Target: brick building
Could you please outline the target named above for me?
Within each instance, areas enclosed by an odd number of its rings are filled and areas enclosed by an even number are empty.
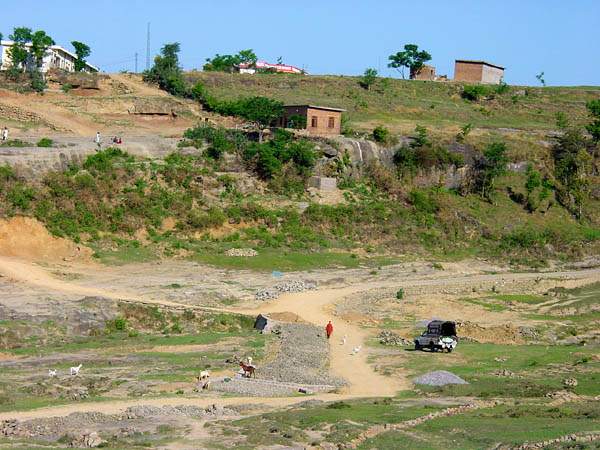
[[[417,80],[432,81],[436,80],[435,67],[433,66],[428,65],[424,65],[419,72],[414,75],[413,79]]]
[[[310,135],[319,136],[328,136],[341,134],[341,115],[346,110],[342,109],[311,105],[293,105],[284,107],[284,115],[277,121],[276,126],[281,127],[291,127],[294,125],[292,116],[299,116],[306,119],[306,129]]]
[[[455,66],[454,81],[460,81],[477,82],[485,84],[498,84],[503,80],[505,67],[495,65],[484,61],[466,60],[455,60]]]

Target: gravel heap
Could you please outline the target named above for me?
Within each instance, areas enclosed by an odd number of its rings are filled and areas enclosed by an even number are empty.
[[[215,380],[211,382],[211,390],[216,391],[240,395],[264,397],[273,397],[286,396],[298,392],[297,390],[287,386],[279,386],[272,384],[261,383],[259,379],[250,381],[245,380],[238,376],[230,377],[228,382],[221,380]]]
[[[329,348],[323,327],[318,327],[312,324],[300,323],[280,323],[274,329],[278,334],[281,340],[281,345],[277,357],[264,366],[257,368],[257,377],[279,381],[315,385],[333,385],[338,386],[348,384],[345,380],[329,376],[326,365],[329,358]]]
[[[189,405],[157,407],[144,405],[130,407],[122,414],[104,414],[99,412],[73,413],[64,417],[54,417],[34,419],[22,422],[13,419],[3,420],[0,424],[0,436],[36,437],[40,436],[57,438],[65,434],[70,434],[76,437],[80,445],[85,445],[89,447],[90,442],[98,444],[102,443],[93,436],[82,434],[80,430],[100,424],[111,424],[126,420],[141,419],[146,417],[165,416],[171,416],[176,415],[181,416],[200,417],[230,415],[239,415],[235,411],[224,408],[220,408],[215,405],[205,408]]]
[[[413,380],[414,383],[432,386],[440,386],[450,384],[470,384],[459,377],[455,375],[450,372],[442,370],[429,373],[414,379]]]
[[[302,292],[310,290],[314,290],[318,287],[315,282],[299,280],[292,280],[277,285],[273,288],[264,288],[255,293],[255,298],[258,300],[265,300],[276,299],[283,293],[289,293]]]
[[[380,338],[380,343],[384,345],[395,346],[410,346],[414,343],[410,340],[400,336],[394,332],[385,330],[380,333],[377,337]]]
[[[238,257],[253,257],[258,256],[258,252],[255,250],[251,248],[230,248],[226,253],[227,256]]]

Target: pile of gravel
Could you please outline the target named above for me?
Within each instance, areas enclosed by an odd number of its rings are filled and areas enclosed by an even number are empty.
[[[262,383],[260,379],[248,381],[237,376],[233,376],[226,381],[222,379],[212,381],[210,389],[214,391],[246,396],[273,397],[287,396],[298,392],[297,389],[287,386],[279,386],[274,384]]]
[[[442,370],[443,371],[437,371],[426,374],[417,378],[413,379],[413,383],[426,385],[433,386],[440,386],[450,384],[470,384],[459,377],[455,375],[450,372]]]
[[[254,257],[258,255],[258,253],[256,250],[249,248],[230,248],[226,253],[227,256],[238,257]]]
[[[302,292],[310,290],[314,290],[318,287],[315,282],[300,280],[292,280],[277,285],[273,288],[268,288],[262,289],[255,293],[255,298],[258,300],[265,300],[276,299],[283,293],[291,293]]]
[[[159,407],[144,405],[130,407],[126,409],[125,414],[128,419],[137,419],[149,417],[166,416],[178,416],[201,417],[210,416],[233,415],[237,415],[237,413],[233,411],[219,407],[213,404],[207,408],[190,405],[180,405],[173,407],[169,406]]]
[[[327,363],[329,359],[329,348],[323,327],[318,327],[312,324],[300,323],[280,323],[274,328],[281,340],[279,352],[276,358],[265,365],[257,368],[257,377],[284,382],[297,383],[313,385],[331,385],[340,386],[348,383],[343,379],[328,376]]]
[[[409,346],[413,345],[413,341],[400,336],[394,332],[385,330],[381,332],[377,337],[380,338],[380,343],[384,345],[395,346]]]

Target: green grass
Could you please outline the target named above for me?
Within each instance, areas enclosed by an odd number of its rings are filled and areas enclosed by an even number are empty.
[[[495,295],[486,297],[486,298],[493,299],[501,300],[512,303],[539,304],[547,301],[550,299],[547,297],[543,297],[532,295],[506,295]]]
[[[476,305],[481,306],[491,311],[501,311],[506,310],[506,307],[505,307],[501,305],[490,303],[475,299],[469,298],[459,298],[456,300],[460,301],[465,302]]]
[[[393,258],[375,258],[364,259],[352,258],[350,253],[302,252],[264,248],[259,250],[259,256],[245,258],[229,257],[223,254],[205,253],[199,252],[194,255],[194,259],[210,265],[221,267],[259,271],[270,271],[275,270],[286,271],[309,270],[339,267],[344,268],[355,268],[361,265],[375,266],[393,264],[399,261]]]

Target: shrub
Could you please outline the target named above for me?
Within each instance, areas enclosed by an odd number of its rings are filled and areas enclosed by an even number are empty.
[[[52,147],[53,143],[52,139],[48,138],[43,138],[37,143],[37,147]]]
[[[423,190],[414,190],[409,193],[409,200],[415,208],[417,210],[421,212],[428,213],[434,213],[438,211],[439,205],[437,201],[433,196],[429,195]]]
[[[477,101],[484,97],[488,96],[490,94],[490,90],[487,86],[481,85],[466,85],[463,89],[461,96],[466,99],[472,101]]]
[[[389,130],[382,126],[377,126],[373,131],[373,137],[375,141],[381,143],[385,143],[387,140],[389,134]]]
[[[66,93],[67,93],[73,88],[72,85],[68,84],[64,84],[66,85],[62,85],[61,89]]]
[[[404,289],[400,287],[396,293],[396,298],[399,299],[403,299],[404,295]]]
[[[124,317],[120,316],[116,318],[114,322],[114,328],[117,330],[122,331],[126,330],[127,326],[127,319]]]
[[[351,405],[348,404],[342,401],[337,401],[326,406],[327,409],[344,409],[351,408]]]

